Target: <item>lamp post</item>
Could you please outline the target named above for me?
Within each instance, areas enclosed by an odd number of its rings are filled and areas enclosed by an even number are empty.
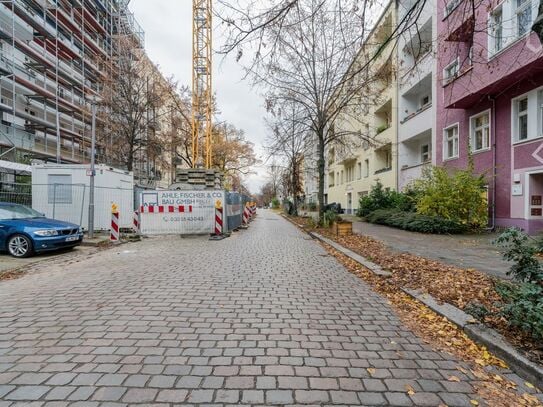
[[[89,172],[90,180],[89,202],[88,215],[88,235],[89,239],[94,238],[94,223],[95,205],[94,201],[95,185],[95,166],[96,144],[96,117],[97,105],[100,99],[95,95],[93,95],[88,99],[91,103],[92,116],[91,133],[91,151],[90,174]]]

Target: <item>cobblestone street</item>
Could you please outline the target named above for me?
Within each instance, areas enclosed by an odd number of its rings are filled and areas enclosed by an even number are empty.
[[[421,406],[470,406],[470,399],[476,398],[470,378],[455,369],[460,364],[450,356],[433,351],[403,325],[385,301],[344,268],[320,246],[276,214],[264,210],[247,231],[242,231],[223,241],[211,242],[204,238],[153,238],[99,253],[65,267],[57,264],[44,267],[20,279],[0,283],[0,406],[23,405],[73,405],[98,406],[142,404],[165,405],[225,405],[230,404],[263,405],[314,404]],[[446,380],[452,375],[457,376],[460,382]]]

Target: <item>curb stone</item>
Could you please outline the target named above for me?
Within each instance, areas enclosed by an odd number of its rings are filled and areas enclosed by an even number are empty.
[[[329,245],[338,251],[342,253],[353,260],[361,264],[367,268],[373,273],[379,276],[384,277],[390,277],[392,274],[389,272],[384,270],[378,265],[368,260],[362,256],[343,246],[334,242],[331,240],[324,237],[317,233],[313,232],[308,232],[310,236],[325,243]]]
[[[444,317],[462,329],[471,339],[480,344],[485,346],[497,356],[504,360],[512,370],[535,385],[537,388],[543,388],[543,368],[532,362],[513,347],[507,341],[504,337],[494,330],[482,324],[476,322],[473,317],[460,309],[446,302],[440,303],[430,295],[416,290],[401,288],[401,290],[413,298],[422,303],[438,314]],[[390,277],[391,273],[383,270],[381,267],[369,261],[362,256],[314,232],[307,232],[310,236],[327,244],[369,269],[374,274],[384,277]]]

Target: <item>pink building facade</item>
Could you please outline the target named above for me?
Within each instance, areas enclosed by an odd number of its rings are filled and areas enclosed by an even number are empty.
[[[486,174],[488,183],[489,213],[493,226],[517,226],[533,234],[543,229],[543,50],[538,36],[530,30],[538,12],[539,0],[482,0],[474,12],[470,0],[438,0],[437,15],[438,45],[437,49],[436,130],[436,164],[451,168],[466,168],[471,155],[477,172]]]

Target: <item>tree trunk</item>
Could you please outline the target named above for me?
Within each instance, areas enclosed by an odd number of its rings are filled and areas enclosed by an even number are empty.
[[[323,223],[322,222],[324,217],[324,208],[325,204],[324,199],[325,177],[325,147],[323,130],[317,130],[318,144],[318,192],[319,214],[319,222]]]

